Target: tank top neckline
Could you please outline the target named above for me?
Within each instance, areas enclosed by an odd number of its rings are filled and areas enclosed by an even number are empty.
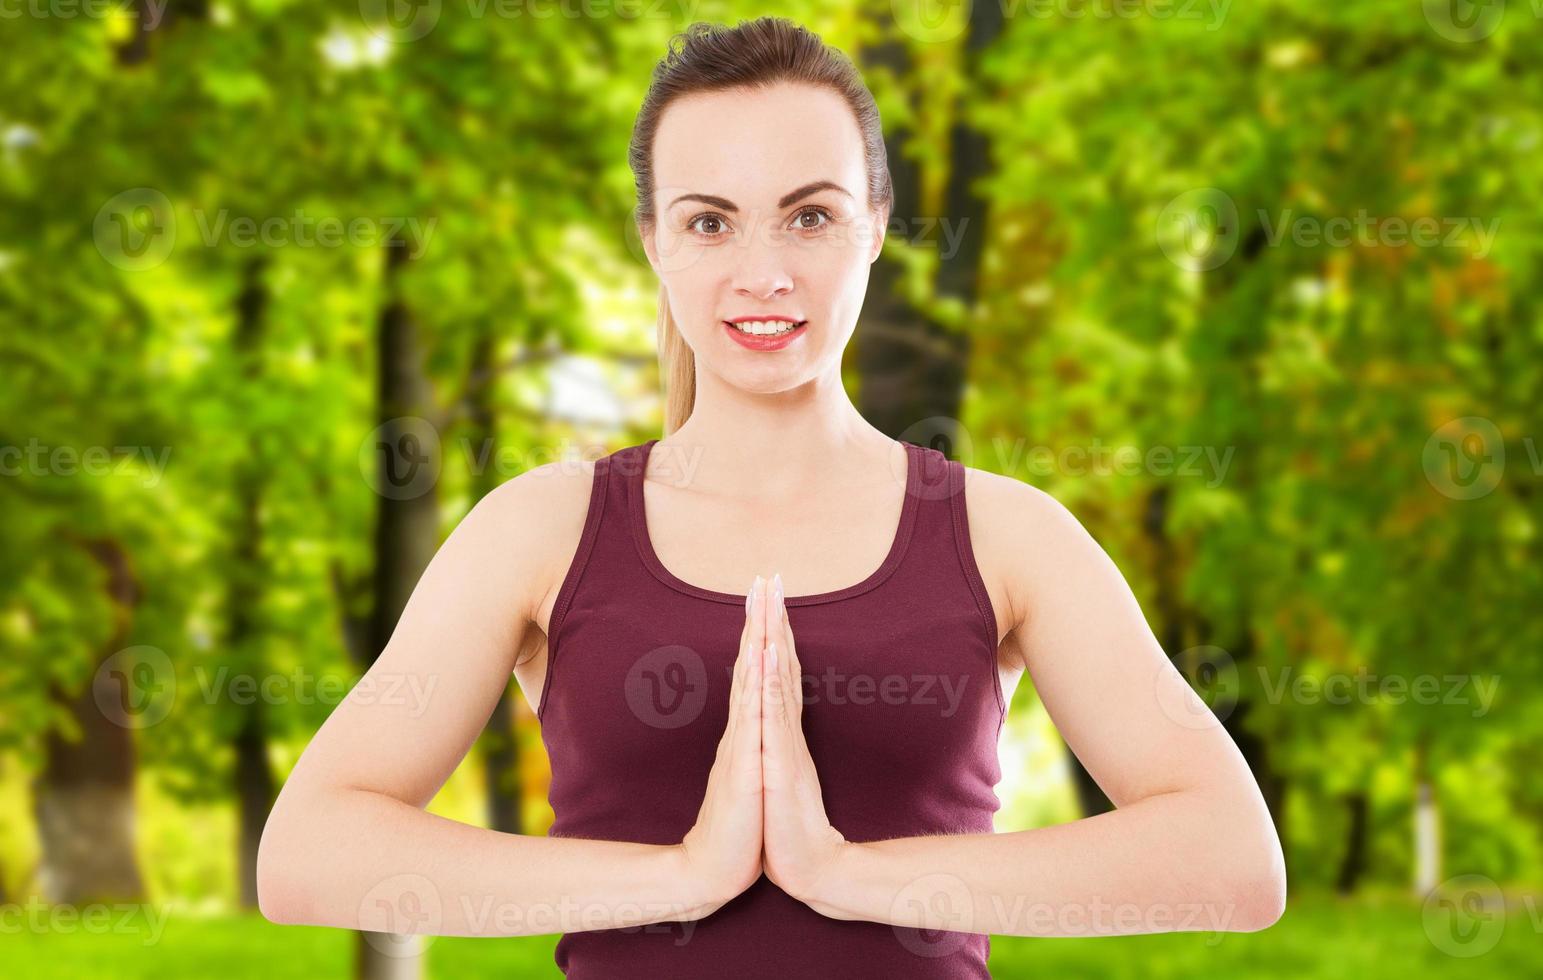
[[[920,487],[919,471],[921,447],[903,440],[897,440],[907,451],[907,470],[905,491],[900,518],[888,552],[880,565],[862,580],[849,586],[826,592],[784,597],[784,604],[791,607],[826,603],[859,596],[879,586],[900,566],[906,552],[916,520]],[[655,551],[647,528],[643,492],[648,460],[654,444],[659,441],[656,437],[638,446],[639,458],[634,466],[626,467],[628,507],[634,542],[643,564],[660,581],[676,591],[706,600],[743,606],[745,594],[719,592],[694,585],[677,577],[665,567]]]

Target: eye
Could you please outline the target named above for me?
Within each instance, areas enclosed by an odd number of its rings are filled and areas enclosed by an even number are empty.
[[[825,208],[817,206],[811,206],[801,210],[793,219],[801,230],[818,230],[833,221],[833,215]],[[824,217],[824,221],[817,224],[802,224],[804,217],[814,215]]]
[[[716,223],[720,228],[724,223],[723,217],[718,214],[709,212],[695,216],[687,222],[686,227],[689,230],[696,230],[699,222],[707,221]],[[698,232],[706,237],[719,237],[721,231],[703,232]]]

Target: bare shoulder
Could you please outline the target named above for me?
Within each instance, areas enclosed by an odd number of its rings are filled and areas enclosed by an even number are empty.
[[[594,460],[573,459],[553,461],[526,471],[498,485],[483,498],[464,519],[478,533],[495,565],[489,572],[507,574],[513,578],[514,596],[527,620],[545,629],[544,615],[581,537],[594,478]]]
[[[1043,594],[1043,586],[1058,566],[1091,543],[1091,537],[1070,510],[1050,493],[1014,477],[965,466],[965,485],[972,549],[997,613],[1004,645],[1021,637],[1013,636],[1032,614],[1032,597]]]

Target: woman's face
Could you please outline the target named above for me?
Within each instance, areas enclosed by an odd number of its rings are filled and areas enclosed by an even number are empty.
[[[882,245],[885,216],[869,211],[861,136],[855,116],[837,92],[805,85],[784,84],[765,90],[738,90],[691,95],[673,102],[662,115],[653,146],[656,226],[640,230],[649,260],[663,282],[676,323],[696,356],[698,371],[710,371],[742,389],[764,392],[784,390],[836,369],[860,312],[870,268]],[[798,322],[798,327],[784,337],[748,336],[729,322],[757,317]]]

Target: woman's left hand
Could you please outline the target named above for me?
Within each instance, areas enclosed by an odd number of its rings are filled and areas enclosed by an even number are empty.
[[[800,666],[778,574],[767,591],[765,676],[762,687],[763,869],[767,877],[786,893],[801,900],[812,894],[849,843],[830,823],[824,806],[817,772],[802,731],[802,690]]]

